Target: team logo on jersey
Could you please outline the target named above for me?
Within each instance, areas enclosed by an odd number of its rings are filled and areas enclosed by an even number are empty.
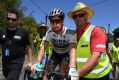
[[[21,39],[21,36],[19,36],[15,35],[14,38],[15,39]]]

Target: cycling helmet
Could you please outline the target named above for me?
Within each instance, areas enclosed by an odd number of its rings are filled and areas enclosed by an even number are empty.
[[[62,10],[58,8],[55,8],[49,12],[48,16],[49,20],[54,19],[52,18],[57,18],[64,19],[65,16],[63,11]]]

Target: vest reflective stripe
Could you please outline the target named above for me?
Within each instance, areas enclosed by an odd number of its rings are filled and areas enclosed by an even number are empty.
[[[87,32],[86,35],[86,41],[89,41],[90,40],[90,36],[92,31],[95,27],[96,26],[92,25],[91,26]]]
[[[86,62],[88,59],[89,58],[77,58],[77,62]],[[101,59],[103,59],[103,57],[107,56],[105,53],[101,55]]]
[[[77,62],[86,62],[88,59],[89,58],[77,58]]]
[[[90,56],[91,56],[90,45],[90,37],[93,30],[95,26],[91,25],[83,34],[78,42],[77,47],[77,68],[79,68],[83,66],[87,61]],[[99,78],[104,76],[109,73],[109,72],[112,68],[111,63],[110,65],[109,59],[106,53],[102,53],[101,58],[99,62],[95,67],[95,68],[91,70],[93,71],[91,71],[85,75],[81,77],[88,78]]]
[[[107,63],[108,64],[103,65],[105,66],[101,68],[96,70],[91,71],[91,73],[96,73],[97,74],[101,72],[107,68],[110,64],[109,60]],[[77,62],[86,62],[88,59],[89,58],[77,58]],[[102,54],[102,56],[103,56],[103,55]]]
[[[91,71],[91,73],[95,73],[96,74],[100,73],[106,69],[106,68],[110,66],[110,62],[106,63],[108,64],[105,64],[105,66],[99,69]]]

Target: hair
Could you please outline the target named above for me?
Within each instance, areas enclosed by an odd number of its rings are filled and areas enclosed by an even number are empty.
[[[119,32],[115,32],[114,35],[114,40],[117,38],[119,38]]]
[[[7,13],[8,16],[8,13],[12,13],[16,14],[18,20],[19,16],[19,14],[17,10],[13,9],[10,9]]]

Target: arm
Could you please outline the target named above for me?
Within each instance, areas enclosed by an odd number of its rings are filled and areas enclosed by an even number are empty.
[[[47,49],[48,43],[49,42],[44,42],[42,46],[41,47],[38,52],[38,56],[36,62],[37,63],[41,63],[41,61],[44,55],[45,51],[46,47]]]
[[[76,45],[75,44],[71,44],[69,45],[70,53],[70,58],[69,67],[71,68],[75,68],[76,66]]]
[[[112,50],[112,45],[114,44],[110,44],[108,41],[106,48],[107,47],[106,49],[107,53],[108,56],[111,64],[113,63]]]
[[[76,39],[76,35],[75,31],[71,30],[69,30],[71,33],[69,37],[68,35],[69,39],[69,47],[70,53],[69,58],[70,56],[69,67],[72,68],[76,68],[76,43],[77,43]]]
[[[36,60],[36,64],[34,64],[31,68],[32,73],[33,75],[35,71],[35,67],[33,67],[37,64],[41,63],[41,61],[44,55],[46,47],[47,47],[48,43],[49,42],[44,42],[43,40],[43,43],[41,47],[38,52],[38,55]]]
[[[113,58],[112,55],[112,51],[108,49],[107,50],[107,54],[111,63],[112,63]]]
[[[28,62],[28,67],[31,67],[32,65],[32,50],[30,40],[30,36],[28,32],[29,31],[24,31],[24,42],[26,46],[27,53],[29,64]]]
[[[28,52],[27,56],[28,54],[28,59],[29,63],[28,66],[31,67],[32,65],[32,50],[30,45],[27,45],[26,48]]]
[[[83,66],[80,68],[78,70],[79,77],[87,73],[92,70],[95,66],[97,63],[98,65],[98,63],[100,59],[101,53],[97,52],[92,52],[92,55],[91,56],[84,65],[85,66]]]

